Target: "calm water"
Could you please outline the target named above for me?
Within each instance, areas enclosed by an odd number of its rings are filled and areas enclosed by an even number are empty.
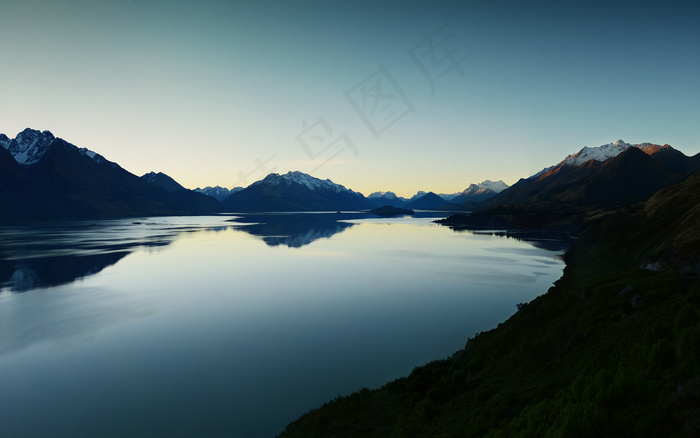
[[[370,219],[360,214],[250,215],[232,222],[229,217],[185,217],[6,225],[0,227],[0,436],[7,437],[273,437],[298,416],[338,395],[373,387],[409,373],[416,366],[445,357],[463,347],[468,337],[499,324],[516,310],[515,304],[542,294],[561,274],[563,264],[557,242],[530,243],[510,238],[453,231],[431,223],[431,218]]]

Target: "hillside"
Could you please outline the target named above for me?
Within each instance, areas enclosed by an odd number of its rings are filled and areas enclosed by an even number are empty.
[[[658,192],[644,203],[608,211],[590,220],[566,258],[567,266],[561,279],[543,295],[519,308],[511,318],[492,330],[478,334],[453,356],[417,368],[408,376],[374,390],[364,389],[347,397],[339,397],[289,425],[281,437],[403,437],[624,436],[645,437],[668,436],[691,437],[700,435],[700,290],[699,271],[700,175],[696,173],[681,183]]]

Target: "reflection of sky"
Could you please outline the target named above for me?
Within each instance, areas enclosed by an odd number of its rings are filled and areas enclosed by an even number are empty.
[[[289,422],[308,409],[364,386],[374,387],[410,372],[413,367],[461,349],[469,336],[496,325],[514,312],[516,303],[528,301],[543,292],[561,275],[562,263],[547,264],[557,256],[544,250],[522,253],[529,245],[515,239],[459,234],[425,220],[383,219],[359,222],[339,233],[298,248],[267,245],[258,237],[231,228],[215,232],[184,232],[156,252],[142,246],[99,273],[72,284],[25,292],[0,294],[0,388],[0,412],[4,412],[3,431],[22,426],[29,436],[79,435],[90,428],[98,436],[134,436],[147,430],[150,436],[202,436],[224,430],[224,435],[273,436]],[[193,222],[198,218],[161,218],[159,228],[182,228],[182,224],[167,225],[169,220]],[[211,219],[201,219],[205,230],[213,224]]]
[[[27,126],[49,131],[80,146],[92,148],[136,174],[163,170],[187,187],[247,185],[270,171],[304,170],[364,192],[389,189],[407,197],[419,190],[453,193],[483,179],[502,179],[511,184],[582,148],[615,141],[669,143],[689,154],[700,152],[695,127],[698,115],[698,9],[693,2],[496,2],[456,1],[415,2],[381,1],[223,1],[179,2],[152,0],[120,2],[13,0],[0,3],[0,38],[4,62],[0,132],[12,137]],[[303,122],[316,130],[303,137]],[[432,53],[423,51],[430,41],[438,48]]]

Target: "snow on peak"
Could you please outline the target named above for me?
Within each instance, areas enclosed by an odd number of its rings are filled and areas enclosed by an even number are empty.
[[[467,195],[471,196],[478,195],[482,195],[490,192],[499,193],[509,187],[508,185],[501,180],[495,182],[490,180],[486,180],[478,184],[471,184],[464,190],[459,195]]]
[[[8,148],[11,141],[5,134],[1,134],[0,132],[0,147],[2,147],[6,149]]]
[[[245,188],[238,186],[231,189],[225,188],[218,185],[214,187],[209,186],[202,188],[197,187],[194,191],[213,197],[220,201],[222,201],[232,194],[239,191],[243,190]]]
[[[486,180],[476,185],[479,187],[490,190],[499,193],[509,187],[508,185],[501,180],[495,182],[490,180]]]
[[[367,197],[371,199],[383,197],[391,199],[395,199],[399,197],[393,192],[389,191],[378,191],[372,193]]]
[[[16,135],[16,138],[8,142],[4,142],[3,146],[12,154],[17,162],[24,165],[30,165],[39,161],[48,150],[55,138],[51,132],[47,131],[40,132],[40,131],[28,128]]]
[[[408,199],[409,202],[412,201],[416,200],[426,195],[427,193],[427,192],[420,190],[422,191],[418,191],[415,195]]]
[[[629,144],[620,139],[614,143],[610,143],[595,147],[585,147],[575,154],[569,155],[566,158],[556,165],[548,167],[526,179],[532,180],[536,179],[542,175],[565,166],[577,167],[591,160],[600,162],[604,162],[619,155],[628,149],[633,148],[637,148],[650,155],[663,150],[674,149],[667,145],[662,146],[649,143]]]
[[[575,154],[570,155],[565,158],[561,164],[563,164],[576,167],[588,161],[593,160],[600,162],[603,162],[615,157],[629,148],[635,146],[624,142],[623,140],[619,140],[615,143],[611,143],[599,146],[600,147],[585,147]]]
[[[305,186],[311,190],[326,190],[338,193],[345,192],[356,194],[357,193],[333,182],[329,179],[321,180],[299,171],[291,171],[286,174],[282,175],[276,173],[272,173],[268,175],[262,180],[256,182],[251,185],[257,185],[261,184],[276,185],[284,184],[288,186],[294,184],[299,184]]]
[[[33,165],[40,161],[49,149],[55,140],[60,140],[53,135],[50,131],[46,130],[42,132],[28,128],[18,134],[14,139],[10,139],[3,134],[0,134],[0,145],[9,151],[18,163],[27,166]],[[86,148],[79,148],[69,143],[67,144],[82,154],[87,156],[99,163],[106,161],[104,157]]]

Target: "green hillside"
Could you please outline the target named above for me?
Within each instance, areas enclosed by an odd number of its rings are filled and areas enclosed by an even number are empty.
[[[700,243],[700,176],[696,173],[680,184],[662,190],[644,203],[590,217],[577,242],[567,254],[565,274],[549,291],[518,310],[509,320],[468,340],[464,349],[447,358],[416,368],[409,376],[392,382],[377,390],[364,390],[347,397],[339,397],[289,425],[281,437],[510,437],[667,436],[700,437],[700,291],[698,250]]]

